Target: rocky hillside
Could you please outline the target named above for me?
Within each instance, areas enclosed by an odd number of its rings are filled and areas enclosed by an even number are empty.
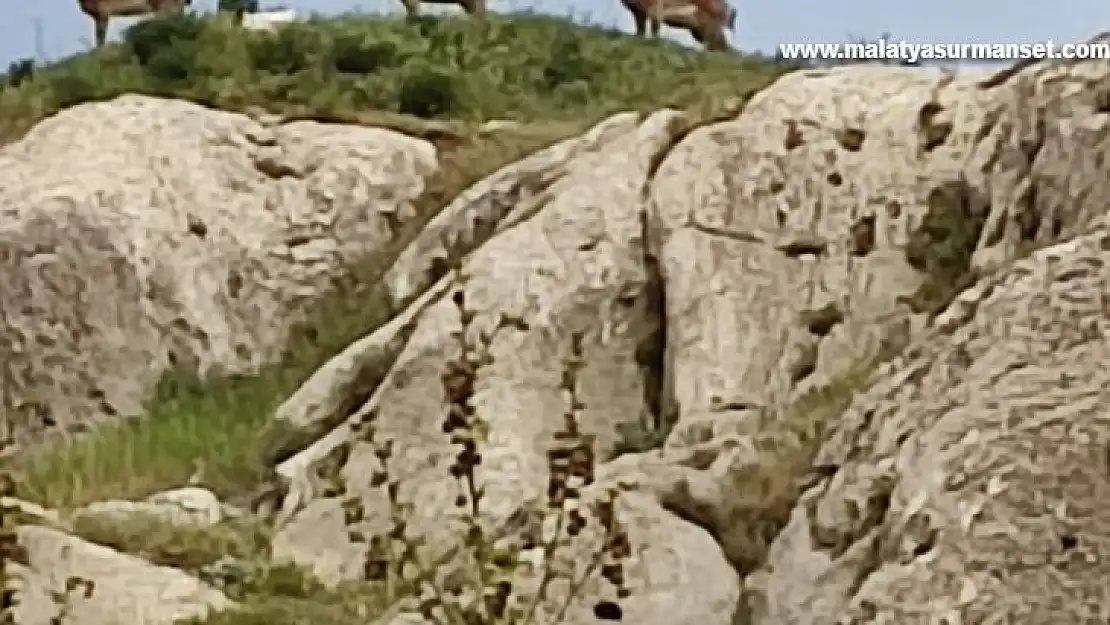
[[[451,46],[494,28],[553,34],[594,55],[626,52],[627,60],[543,94],[493,42],[466,61],[498,75],[520,104],[460,109],[459,114],[409,110],[401,97],[374,113],[241,95],[331,77],[368,83],[423,68],[411,56],[359,72],[335,69],[339,25],[325,26],[311,67],[285,78],[252,64],[233,81],[207,78],[66,108],[0,151],[0,205],[5,212],[0,293],[4,420],[11,442],[0,554],[10,593],[1,608],[23,625],[237,624],[592,623],[770,625],[1107,622],[1105,543],[1099,500],[1110,488],[1107,357],[1110,346],[1110,228],[1105,221],[1101,143],[1107,120],[1107,62],[1030,64],[1006,77],[875,66],[783,72],[730,56],[695,57],[672,47],[537,21],[460,26],[444,21],[425,29],[463,29]],[[0,94],[0,102],[30,120],[29,106],[85,58]],[[130,37],[99,59],[136,82],[160,75]],[[200,23],[190,41],[234,41],[227,23]],[[238,90],[228,101],[197,96],[215,84]],[[285,44],[315,34],[311,24],[278,36]],[[241,45],[283,47],[254,34]],[[562,109],[545,118],[545,96]],[[574,103],[571,88],[597,95]]]

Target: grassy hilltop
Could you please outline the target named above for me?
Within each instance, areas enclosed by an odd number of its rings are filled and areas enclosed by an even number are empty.
[[[125,32],[122,42],[91,53],[77,55],[40,70],[35,79],[0,92],[0,137],[14,137],[29,123],[71,105],[132,92],[184,98],[223,109],[239,110],[266,105],[293,112],[358,122],[372,111],[469,121],[490,119],[588,121],[621,110],[701,104],[763,86],[776,72],[765,60],[728,54],[705,54],[668,42],[645,41],[614,30],[576,25],[559,18],[522,14],[489,17],[484,23],[463,18],[423,18],[415,22],[361,15],[313,19],[288,26],[275,35],[242,31],[227,17],[186,15],[142,22]]]

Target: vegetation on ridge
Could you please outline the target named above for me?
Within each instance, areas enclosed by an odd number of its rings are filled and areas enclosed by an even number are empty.
[[[293,23],[272,34],[242,30],[230,17],[183,14],[139,23],[126,31],[120,43],[40,69],[28,80],[25,67],[9,79],[14,86],[0,90],[0,137],[16,136],[37,120],[76,103],[109,99],[126,92],[183,98],[227,110],[267,109],[356,122],[373,112],[473,121],[490,119],[584,121],[622,110],[700,104],[758,88],[784,69],[761,59],[728,54],[705,54],[670,43],[637,39],[613,30],[571,24],[561,19],[529,14],[491,16],[483,21],[428,17],[410,21],[355,15]]]

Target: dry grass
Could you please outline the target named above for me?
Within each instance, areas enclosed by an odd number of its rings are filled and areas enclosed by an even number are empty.
[[[770,544],[786,524],[801,494],[819,478],[828,476],[828,469],[814,465],[814,459],[826,438],[828,425],[847,409],[857,394],[867,388],[878,365],[878,360],[867,359],[859,361],[827,382],[808,389],[779,410],[771,411],[754,436],[762,456],[745,469],[737,469],[731,478],[744,485],[742,492],[730,498],[729,505],[733,515],[728,525],[733,528],[744,528],[743,541],[729,546],[733,563],[741,574],[753,571],[765,561]]]

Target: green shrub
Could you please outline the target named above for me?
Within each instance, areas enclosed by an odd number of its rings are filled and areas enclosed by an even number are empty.
[[[259,72],[280,76],[290,76],[311,69],[321,58],[325,50],[325,41],[319,29],[299,24],[292,24],[279,29],[274,33],[258,33],[249,38],[249,51],[254,69]]]
[[[190,48],[198,41],[205,26],[204,18],[188,13],[180,13],[143,21],[136,24],[125,31],[123,37],[123,46],[141,65],[148,66],[157,55],[169,53],[174,54],[173,49],[183,47]]]
[[[56,103],[59,108],[65,108],[80,103],[105,99],[110,96],[88,77],[77,73],[67,73],[56,77],[51,83],[52,91]]]
[[[204,51],[201,39],[205,26],[203,18],[191,14],[181,13],[138,23],[124,33],[124,47],[145,71],[151,85],[157,89],[170,90],[194,85],[204,74],[198,60]]]
[[[966,183],[952,182],[933,189],[927,197],[927,211],[920,225],[911,235],[904,252],[908,263],[916,269],[926,274],[925,281],[911,299],[912,306],[920,312],[938,313],[946,307],[957,294],[972,283],[975,277],[972,267],[972,258],[985,223],[986,215],[971,208]]]
[[[333,39],[330,57],[332,69],[341,74],[371,74],[383,69],[401,64],[403,60],[400,47],[397,43],[390,41],[377,41],[367,35],[358,33],[340,33]]]
[[[456,78],[440,70],[428,67],[413,72],[404,78],[400,90],[398,112],[425,118],[445,116],[458,112],[460,103],[458,96],[458,82]]]
[[[28,58],[23,58],[11,62],[8,67],[5,77],[6,86],[17,87],[34,77],[35,65],[34,59]]]
[[[556,40],[549,58],[543,69],[543,85],[546,90],[551,91],[569,83],[588,84],[604,71],[604,66],[598,61],[587,57],[583,50],[581,40],[566,33],[560,33]]]

